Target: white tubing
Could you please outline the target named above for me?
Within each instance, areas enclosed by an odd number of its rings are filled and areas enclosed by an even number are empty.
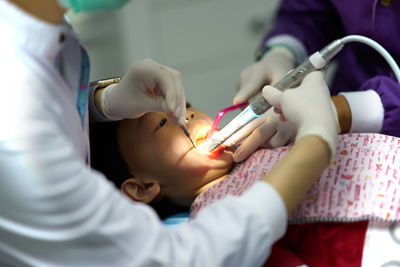
[[[398,66],[392,56],[388,53],[386,49],[381,46],[380,44],[369,38],[359,35],[348,35],[350,36],[343,37],[341,40],[344,44],[350,42],[360,42],[368,45],[373,48],[382,55],[392,69],[397,79],[399,84],[400,84],[400,70]]]

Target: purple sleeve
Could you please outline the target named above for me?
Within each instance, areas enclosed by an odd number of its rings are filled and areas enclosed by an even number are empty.
[[[360,88],[363,91],[371,89],[377,92],[380,97],[382,103],[384,108],[384,119],[382,128],[381,133],[383,134],[400,137],[400,85],[394,80],[388,77],[384,76],[377,76],[364,82]]]
[[[343,27],[340,19],[333,5],[327,0],[282,0],[275,22],[274,28],[263,38],[261,46],[269,39],[274,36],[283,34],[287,34],[294,37],[304,44],[309,53],[312,53],[320,49],[331,41],[338,38],[343,37],[344,33]]]

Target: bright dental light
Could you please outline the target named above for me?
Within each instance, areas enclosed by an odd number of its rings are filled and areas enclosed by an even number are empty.
[[[199,131],[198,129],[194,137],[194,142],[197,148],[207,140],[207,137],[211,129],[211,126],[207,125],[202,125],[204,126],[200,126]],[[216,158],[222,152],[223,148],[221,147],[218,148],[212,151],[210,151],[202,149],[197,149],[199,152],[209,157],[210,158]]]

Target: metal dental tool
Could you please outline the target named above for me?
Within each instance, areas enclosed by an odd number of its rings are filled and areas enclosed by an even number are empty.
[[[214,150],[224,143],[227,139],[244,126],[268,110],[271,106],[264,98],[261,93],[255,97],[255,98],[249,105],[220,131],[215,133],[197,148],[199,151],[206,152],[210,152]],[[344,42],[340,39],[332,42],[321,50],[316,52],[310,56],[301,64],[290,72],[277,83],[273,86],[276,88],[282,90],[290,88],[298,83],[310,72],[321,69],[343,48]]]
[[[192,144],[194,148],[197,148],[194,143],[190,136],[190,134],[184,125],[180,125],[180,127],[184,133],[187,138],[189,139]],[[161,90],[159,90],[159,92],[161,95],[161,96],[165,98],[165,96]]]
[[[184,133],[188,138],[192,144],[195,149],[196,147],[193,141],[190,136],[189,132],[188,131],[184,126],[180,126]]]

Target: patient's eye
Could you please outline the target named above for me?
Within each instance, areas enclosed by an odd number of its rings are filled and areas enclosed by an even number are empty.
[[[156,130],[160,129],[162,127],[166,124],[167,120],[167,118],[163,118],[160,122],[156,128]]]

